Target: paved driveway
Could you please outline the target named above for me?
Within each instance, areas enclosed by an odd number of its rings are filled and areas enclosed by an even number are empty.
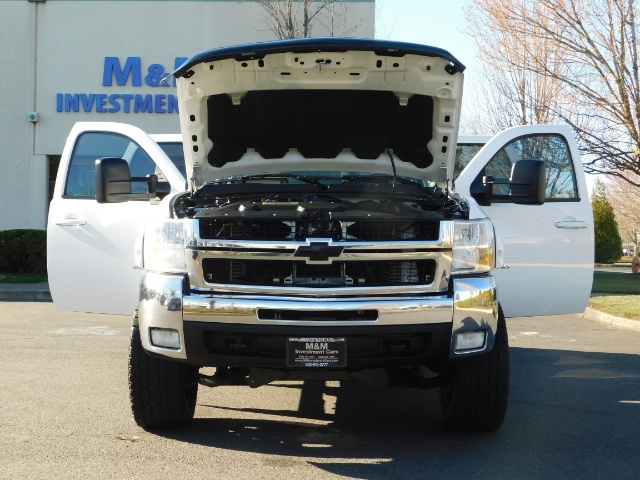
[[[194,422],[189,429],[147,432],[137,427],[130,416],[127,394],[127,361],[129,318],[61,312],[51,303],[0,303],[0,479],[86,478],[241,479],[277,478],[298,479],[354,478],[521,479],[640,479],[640,333],[612,329],[574,315],[508,320],[512,357],[512,383],[509,412],[503,428],[493,435],[448,432],[439,425],[437,391],[379,390],[355,383],[282,383],[253,390],[245,387],[201,388]]]

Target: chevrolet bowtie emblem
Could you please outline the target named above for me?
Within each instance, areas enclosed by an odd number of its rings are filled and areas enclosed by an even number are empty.
[[[305,258],[307,262],[331,263],[333,259],[337,259],[341,254],[343,250],[343,247],[335,246],[329,246],[329,244],[325,242],[312,242],[308,245],[301,246],[297,248],[294,257],[301,257]]]

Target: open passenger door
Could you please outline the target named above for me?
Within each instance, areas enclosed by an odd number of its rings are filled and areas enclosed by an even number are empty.
[[[470,204],[470,218],[489,217],[493,223],[496,237],[495,268],[492,272],[496,280],[498,297],[506,317],[580,313],[585,310],[590,294],[593,276],[594,242],[593,217],[580,155],[570,127],[555,125],[532,125],[512,128],[500,133],[487,142],[455,180],[455,191],[468,199]],[[542,160],[546,167],[546,184],[543,204],[518,204],[507,181],[514,163],[521,160]],[[486,195],[488,184],[490,195]]]

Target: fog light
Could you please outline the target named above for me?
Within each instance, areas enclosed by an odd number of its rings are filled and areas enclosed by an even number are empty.
[[[177,330],[171,329],[166,329],[152,328],[150,331],[151,341],[152,345],[158,347],[174,349],[179,350],[181,347],[179,333]]]
[[[483,330],[479,332],[461,332],[457,334],[456,338],[455,351],[474,350],[480,349],[484,347],[486,334]]]

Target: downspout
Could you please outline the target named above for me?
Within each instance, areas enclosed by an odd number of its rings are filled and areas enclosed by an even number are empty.
[[[37,163],[40,161],[36,153],[37,127],[38,120],[37,105],[38,79],[39,28],[39,15],[40,3],[44,4],[47,0],[29,0],[29,2],[35,4],[34,20],[33,71],[33,92],[31,113],[28,115],[34,117],[29,119],[32,123],[32,169],[38,169]],[[45,192],[45,203],[39,207],[44,208],[44,229],[46,227],[49,205],[48,197],[49,183],[49,170],[48,157],[45,157],[46,161],[44,180],[44,184],[40,184],[40,188]]]
[[[46,0],[27,0],[31,3],[35,3],[34,22],[34,46],[33,69],[33,91],[31,112],[36,112],[37,102],[38,80],[38,57],[39,25],[39,13],[40,3],[46,3]],[[36,137],[37,127],[36,129],[37,119],[36,120],[32,120],[33,124],[32,147],[32,155],[36,155],[35,151],[36,149]]]

